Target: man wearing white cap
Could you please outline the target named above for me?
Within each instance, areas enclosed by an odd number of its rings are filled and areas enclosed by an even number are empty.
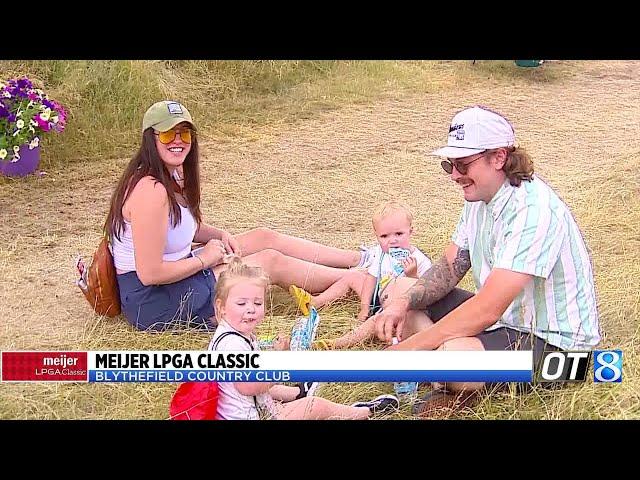
[[[583,237],[569,209],[551,188],[534,174],[532,161],[527,153],[516,145],[514,129],[504,117],[484,107],[475,106],[455,114],[449,129],[447,145],[431,154],[447,158],[440,163],[444,170],[462,189],[465,201],[459,222],[443,257],[403,295],[394,299],[375,319],[378,337],[390,343],[394,335],[402,340],[393,350],[533,350],[535,366],[545,350],[591,350],[601,339],[591,263]],[[445,389],[432,391],[414,406],[414,414],[426,414],[435,406],[449,405],[482,387],[483,383],[447,383]],[[455,286],[471,268],[477,294],[461,295]]]

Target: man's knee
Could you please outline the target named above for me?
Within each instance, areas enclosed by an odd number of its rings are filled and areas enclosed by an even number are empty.
[[[437,350],[460,351],[485,351],[484,347],[481,341],[476,337],[459,337],[444,342]]]
[[[461,337],[446,341],[437,349],[441,351],[485,351],[482,342],[476,337]],[[447,382],[444,387],[451,392],[456,393],[471,393],[479,390],[486,384],[483,382]]]

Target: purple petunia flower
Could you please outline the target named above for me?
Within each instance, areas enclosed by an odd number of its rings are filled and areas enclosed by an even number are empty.
[[[26,88],[30,89],[33,87],[32,82],[26,77],[22,77],[24,78],[18,79],[17,84],[18,88],[22,89]]]
[[[63,132],[67,117],[67,113],[63,107],[55,101],[48,98],[46,94],[40,90],[33,88],[32,82],[26,77],[8,80],[5,84],[0,84],[0,122],[2,126],[0,136],[8,142],[6,150],[10,153],[26,142],[31,148],[35,148],[45,132]],[[44,119],[47,115],[35,113],[45,109],[51,110],[50,118]],[[23,128],[17,128],[18,121],[21,125],[24,121]],[[19,157],[13,155],[14,161],[19,161]]]

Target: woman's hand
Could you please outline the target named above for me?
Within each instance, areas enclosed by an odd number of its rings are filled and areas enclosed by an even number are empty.
[[[217,239],[211,239],[204,246],[202,251],[199,255],[203,262],[206,267],[213,267],[223,262],[224,257],[226,252],[226,249],[222,241]]]
[[[240,257],[242,256],[240,244],[236,238],[232,235],[227,232],[223,232],[220,238],[222,242],[226,249],[226,253],[234,255]]]

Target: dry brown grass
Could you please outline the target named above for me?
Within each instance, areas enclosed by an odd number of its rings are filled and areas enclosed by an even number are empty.
[[[410,205],[415,213],[415,241],[427,254],[437,257],[446,245],[459,214],[463,198],[441,172],[438,163],[423,155],[444,141],[449,118],[460,108],[477,103],[490,105],[513,120],[520,143],[532,153],[538,171],[569,204],[591,248],[604,338],[602,346],[624,349],[624,381],[617,385],[585,384],[553,392],[537,390],[530,396],[507,392],[484,398],[476,408],[458,413],[442,412],[443,418],[640,418],[638,352],[640,217],[640,62],[553,62],[535,70],[513,69],[505,63],[435,62],[423,76],[409,63],[394,68],[405,71],[402,83],[379,87],[371,97],[345,96],[339,109],[313,108],[308,116],[296,117],[261,111],[261,122],[212,123],[203,129],[203,212],[207,221],[236,233],[261,225],[335,246],[352,248],[372,238],[369,215],[374,204],[395,195]],[[74,282],[73,262],[77,253],[89,254],[97,244],[111,190],[128,159],[108,157],[95,162],[79,161],[49,170],[45,177],[0,181],[0,287],[0,350],[117,350],[170,350],[207,348],[207,334],[146,334],[133,331],[122,319],[110,320],[93,316]],[[165,418],[173,384],[2,384],[0,391],[0,418]],[[319,337],[330,338],[352,327],[357,306],[352,298],[323,310]],[[325,384],[319,394],[335,401],[346,402],[391,390],[389,384]],[[273,288],[273,307],[261,331],[288,330],[295,315],[293,304],[283,291]],[[304,91],[320,89],[327,78],[301,85],[286,101],[304,108]],[[378,77],[361,70],[360,87]],[[390,418],[411,418],[408,406]],[[377,348],[373,341],[364,348]],[[471,287],[468,277],[462,286]]]

